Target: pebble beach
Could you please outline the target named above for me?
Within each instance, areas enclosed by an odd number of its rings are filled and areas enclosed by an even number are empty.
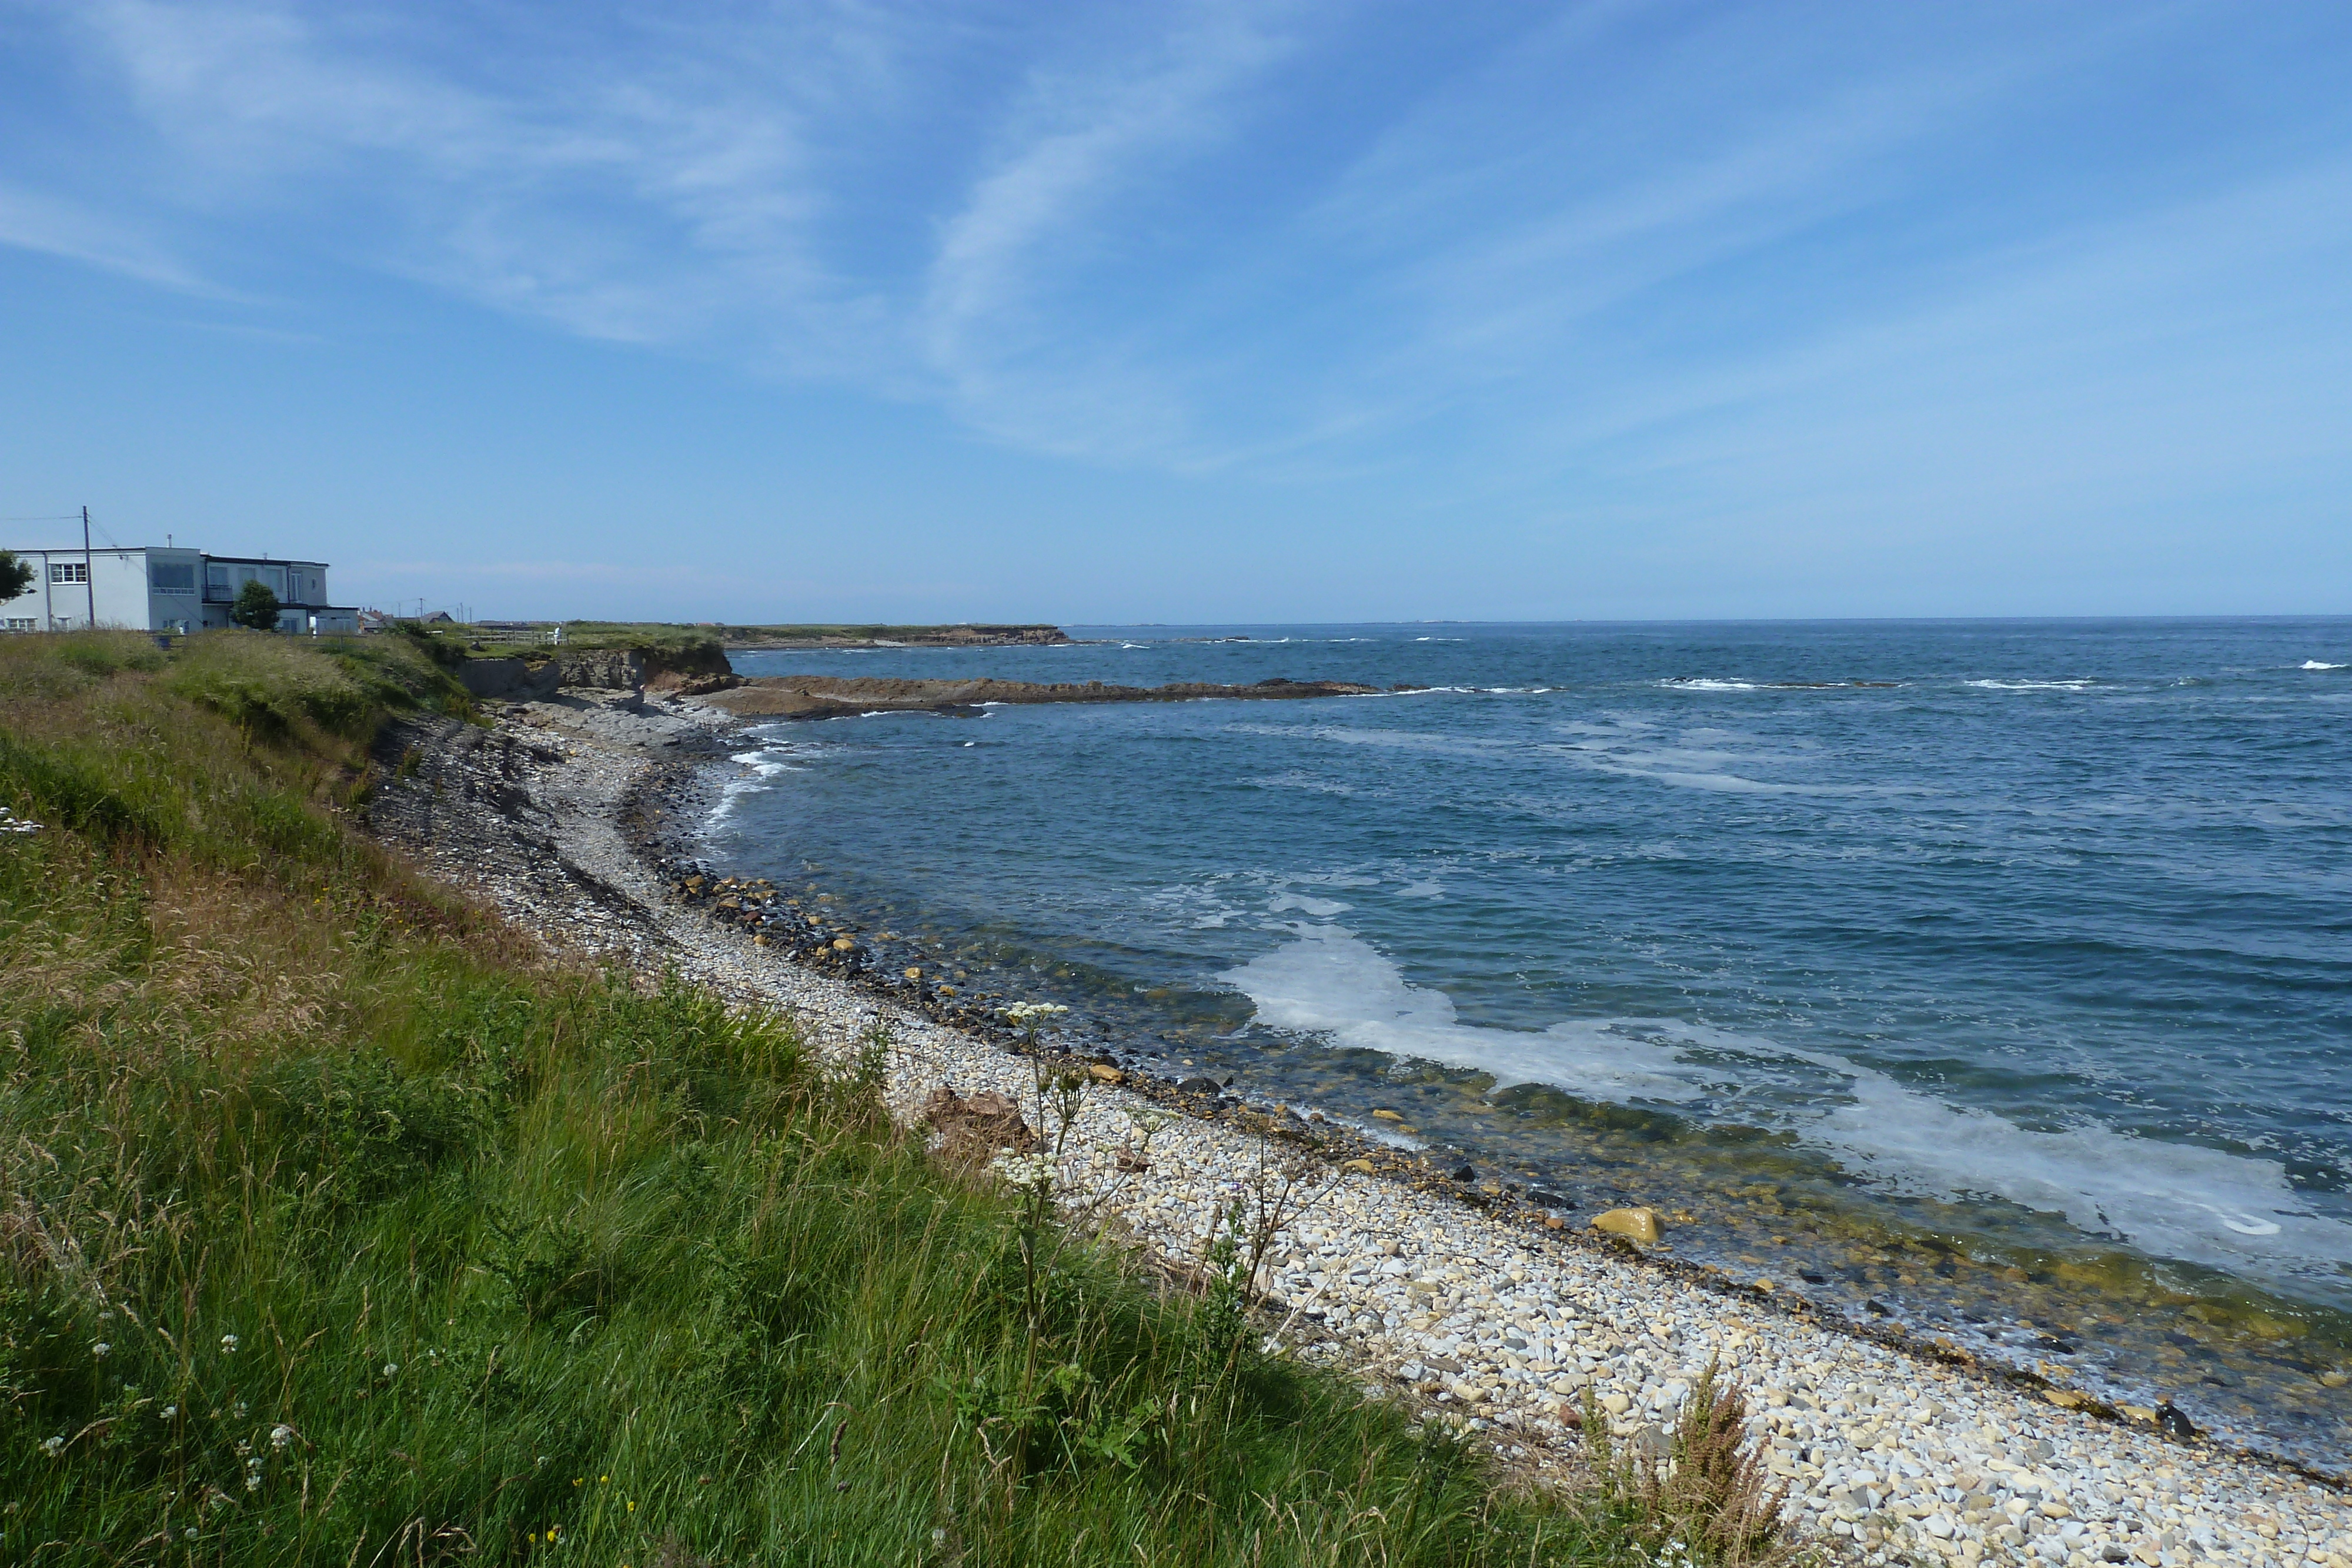
[[[1667,1424],[1710,1364],[1748,1390],[1753,1427],[1799,1535],[1842,1560],[1867,1563],[2234,1563],[2352,1565],[2352,1517],[2338,1489],[2169,1429],[2156,1412],[2113,1417],[2062,1388],[2035,1387],[1864,1338],[1643,1258],[1632,1244],[1383,1174],[1372,1162],[1324,1156],[1305,1176],[1313,1200],[1275,1233],[1257,1281],[1281,1352],[1342,1364],[1374,1395],[1467,1427],[1527,1470],[1572,1472],[1580,1461],[1582,1411],[1591,1407],[1627,1443]],[[679,902],[632,830],[653,789],[702,810],[731,768],[719,738],[740,721],[689,700],[578,691],[503,708],[489,728],[447,725],[403,737],[422,759],[370,809],[373,830],[435,875],[483,900],[557,950],[646,976],[670,970],[743,1005],[789,1011],[819,1050],[845,1054],[884,1038],[893,1111],[912,1123],[936,1090],[1006,1095],[1034,1125],[1054,1131],[1032,1058],[780,953]],[[1315,1106],[1238,1105],[1221,1117],[1189,1116],[1110,1067],[1092,1074],[1062,1144],[1055,1187],[1075,1216],[1181,1270],[1201,1260],[1219,1214],[1314,1155]]]

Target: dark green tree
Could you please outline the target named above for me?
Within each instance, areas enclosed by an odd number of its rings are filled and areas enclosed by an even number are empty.
[[[267,585],[257,580],[251,580],[242,586],[230,611],[231,620],[237,624],[258,631],[273,631],[277,629],[281,607],[279,600]]]
[[[33,584],[36,574],[34,567],[10,551],[0,549],[0,601],[11,600],[26,592]]]

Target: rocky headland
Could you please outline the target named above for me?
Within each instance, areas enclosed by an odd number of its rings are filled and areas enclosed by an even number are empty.
[[[930,626],[880,625],[719,627],[719,641],[730,651],[768,651],[809,648],[977,647],[1058,646],[1074,642],[1060,627],[1048,624],[965,624]]]
[[[1503,1173],[1461,1167],[1377,1121],[1360,1126],[1217,1082],[1165,1075],[1162,1064],[1096,1041],[1066,1057],[1048,1029],[1045,1054],[1087,1082],[1059,1181],[1073,1218],[1174,1271],[1196,1266],[1225,1207],[1297,1172],[1314,1199],[1273,1231],[1258,1273],[1268,1334],[1301,1355],[1349,1364],[1368,1391],[1461,1424],[1535,1472],[1576,1468],[1588,1419],[1628,1443],[1650,1442],[1711,1364],[1752,1391],[1750,1430],[1800,1533],[1834,1558],[1877,1563],[2233,1563],[2352,1568],[2352,1514],[2336,1487],[2207,1442],[2170,1412],[2112,1410],[2060,1383],[2001,1374],[1936,1347],[1882,1343],[1811,1317],[1753,1282],[1675,1263],[1647,1249],[1673,1218],[1637,1208],[1572,1225]],[[385,784],[368,810],[377,833],[557,949],[649,977],[672,972],[747,1006],[790,1010],[818,1049],[846,1057],[882,1040],[895,1113],[952,1137],[1041,1122],[1039,1063],[1003,1013],[1006,998],[974,996],[843,920],[823,891],[725,877],[697,857],[696,836],[727,776],[730,730],[743,718],[1003,701],[1183,700],[1197,695],[1327,695],[1370,688],[1203,690],[1032,687],[1026,699],[977,694],[1016,683],[772,682],[693,697],[632,685],[622,670],[612,685],[535,688],[491,703],[488,727],[427,718],[388,731],[378,750]]]
[[[998,705],[1119,703],[1215,700],[1276,700],[1374,695],[1390,688],[1332,681],[1296,681],[1277,677],[1248,685],[1179,683],[1151,688],[1098,682],[1043,684],[992,679],[952,680],[792,675],[738,679],[733,687],[703,697],[709,706],[738,717],[814,718],[880,711],[949,711]]]

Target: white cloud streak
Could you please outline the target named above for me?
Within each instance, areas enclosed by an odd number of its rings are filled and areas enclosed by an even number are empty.
[[[2342,252],[2346,166],[2323,149],[2296,167],[2211,168],[2099,211],[2037,215],[2010,202],[1977,230],[1931,235],[1937,183],[1998,173],[1969,150],[2112,56],[2206,13],[2010,12],[1950,35],[1901,21],[1807,30],[1748,12],[1592,4],[1521,24],[1480,58],[1429,75],[1360,105],[1345,64],[1359,17],[1339,0],[1283,9],[1208,0],[1115,16],[970,4],[902,8],[881,0],[541,9],[247,0],[98,0],[37,13],[82,74],[112,82],[147,140],[125,135],[113,185],[69,199],[0,158],[1,240],[184,291],[209,287],[158,236],[205,235],[208,258],[277,245],[415,280],[572,332],[939,403],[970,428],[1023,449],[1115,463],[1316,479],[1417,462],[1459,484],[1538,484],[1570,460],[1640,476],[1712,464],[1780,465],[1935,417],[1988,423],[2132,377],[2158,396],[2168,363],[2224,381],[2282,351],[2275,311],[2217,326],[2205,302],[2260,279],[2278,300]],[[1324,139],[1312,157],[1262,140],[1278,120]],[[1810,434],[1776,423],[1771,405],[1804,402]],[[2145,298],[2143,343],[2116,301]],[[2259,223],[2252,246],[2205,225]]]

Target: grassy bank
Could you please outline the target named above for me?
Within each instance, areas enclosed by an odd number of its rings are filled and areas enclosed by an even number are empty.
[[[371,788],[363,745],[387,711],[466,706],[442,673],[401,638],[323,646],[223,632],[166,655],[136,637],[0,640],[0,803],[47,830],[0,840],[0,1562],[336,1564],[456,1560],[559,1563],[1544,1563],[1627,1560],[1693,1522],[1626,1487],[1551,1498],[1507,1488],[1472,1446],[1360,1396],[1343,1378],[1267,1357],[1229,1292],[1172,1296],[1077,1237],[1043,1235],[1041,1288],[1025,1288],[1020,1195],[929,1155],[881,1114],[875,1065],[823,1068],[784,1019],[732,1017],[699,992],[643,989],[548,965],[492,920],[411,876],[351,830],[341,814]]]

